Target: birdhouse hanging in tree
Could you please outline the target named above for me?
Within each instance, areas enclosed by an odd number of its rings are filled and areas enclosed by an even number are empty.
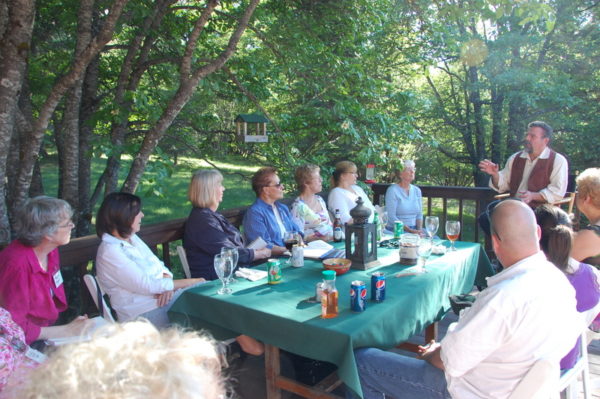
[[[268,138],[267,134],[266,125],[269,121],[267,118],[259,114],[239,114],[235,119],[238,138],[243,135],[244,139],[244,142],[268,142]]]

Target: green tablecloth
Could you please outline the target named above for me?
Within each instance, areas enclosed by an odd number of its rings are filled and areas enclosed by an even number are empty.
[[[478,243],[456,242],[457,251],[440,256],[431,256],[427,263],[428,273],[397,278],[393,275],[408,268],[399,264],[398,250],[378,249],[379,259],[383,265],[365,272],[353,270],[337,278],[336,285],[339,292],[339,316],[332,319],[321,319],[319,304],[306,301],[314,294],[316,282],[321,281],[322,262],[306,260],[303,268],[284,267],[283,282],[277,285],[268,285],[265,279],[255,282],[239,279],[232,286],[234,293],[230,295],[216,295],[221,284],[218,280],[185,291],[168,312],[172,322],[198,329],[207,329],[218,339],[225,339],[244,334],[293,353],[337,364],[339,377],[352,389],[361,395],[361,390],[353,352],[354,348],[367,347],[392,348],[441,318],[449,309],[449,295],[469,292],[474,284],[485,286],[485,277],[493,274],[489,259]],[[350,286],[352,280],[363,280],[367,285],[370,299],[370,273],[376,270],[387,274],[386,300],[381,303],[368,303],[366,311],[358,314],[350,312]],[[257,267],[265,269],[264,264]]]

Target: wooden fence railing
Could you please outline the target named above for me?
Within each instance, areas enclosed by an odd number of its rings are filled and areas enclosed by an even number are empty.
[[[477,222],[477,218],[494,198],[497,193],[489,188],[473,187],[457,187],[435,186],[419,186],[422,192],[423,197],[427,199],[427,205],[424,211],[424,215],[431,215],[434,207],[432,202],[436,199],[441,199],[441,203],[440,228],[439,232],[443,231],[449,208],[448,200],[455,200],[458,202],[457,207],[458,219],[461,223],[461,226],[465,226],[465,201],[474,201],[474,206],[472,226],[474,234],[472,241],[479,242],[482,232]],[[372,184],[373,196],[373,203],[376,205],[384,205],[385,193],[390,184]],[[490,248],[490,244],[487,237],[483,237],[485,241],[486,250]],[[461,239],[464,229],[464,227],[461,231]]]

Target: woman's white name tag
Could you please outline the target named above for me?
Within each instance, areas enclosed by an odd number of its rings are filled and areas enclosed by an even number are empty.
[[[63,282],[62,274],[61,273],[59,269],[53,276],[54,282],[56,287],[58,288]]]
[[[30,347],[28,347],[28,349],[25,354],[26,357],[38,363],[41,363],[45,361],[47,357],[42,353]]]

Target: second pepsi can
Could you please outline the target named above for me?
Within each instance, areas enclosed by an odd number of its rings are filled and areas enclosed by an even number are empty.
[[[362,281],[354,280],[356,281],[352,281],[351,286],[350,300],[351,302],[350,307],[352,312],[363,312],[366,308],[366,303],[367,291],[366,284]]]
[[[385,300],[386,286],[386,278],[384,272],[374,272],[371,276],[371,300],[378,302],[381,302]]]

